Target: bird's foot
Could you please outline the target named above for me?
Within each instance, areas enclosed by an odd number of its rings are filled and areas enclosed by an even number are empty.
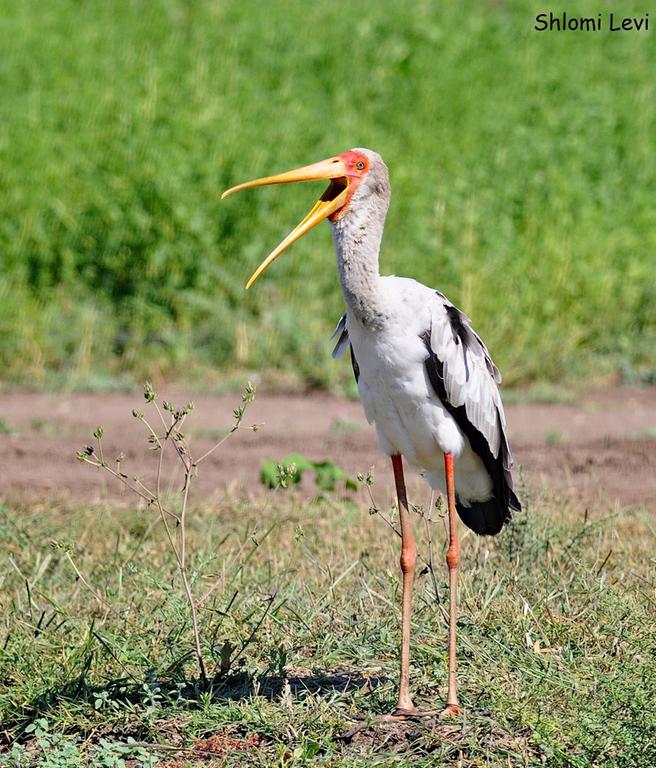
[[[431,718],[446,719],[458,716],[462,712],[458,704],[449,704],[443,709],[419,709],[413,706],[410,708],[397,707],[391,715],[383,716],[383,720],[398,721],[418,720]]]
[[[444,719],[457,716],[462,712],[458,704],[451,704],[447,704],[447,705],[439,714],[439,719]]]
[[[429,709],[419,709],[413,706],[412,708],[398,707],[390,714],[378,716],[374,719],[378,722],[393,722],[416,721],[431,718],[436,718],[442,716],[441,710]]]
[[[409,706],[397,706],[395,709],[388,717],[393,720],[405,720],[412,719],[417,717],[418,711],[416,707],[412,704]]]
[[[419,721],[427,719],[445,719],[458,716],[461,712],[459,705],[455,704],[451,704],[442,709],[419,709],[415,707],[397,707],[391,714],[378,715],[373,718],[374,721],[379,723],[392,722],[398,722]],[[368,720],[370,716],[361,715],[354,718],[361,721]]]

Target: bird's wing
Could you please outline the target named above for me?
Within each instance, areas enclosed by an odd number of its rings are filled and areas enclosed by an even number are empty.
[[[483,341],[471,326],[469,318],[459,310],[442,294],[435,291],[431,309],[430,328],[423,337],[431,357],[429,361],[433,370],[431,381],[439,396],[451,410],[459,410],[473,428],[484,438],[493,457],[497,459],[502,450],[504,469],[509,470],[513,464],[506,434],[506,422],[498,386],[501,381],[501,376]]]
[[[340,357],[348,346],[349,347],[353,371],[356,383],[359,381],[359,367],[349,340],[347,324],[347,317],[345,312],[340,319],[330,339],[338,338],[332,353],[333,358]]]
[[[337,337],[337,341],[332,353],[332,357],[336,359],[341,356],[349,343],[348,332],[346,323],[347,319],[346,313],[344,313],[337,324],[331,336],[331,340]]]
[[[490,500],[469,502],[456,496],[456,507],[462,520],[478,534],[496,534],[511,517],[511,510],[521,510],[521,504],[514,493],[511,472],[513,462],[506,431],[505,416],[498,387],[501,377],[484,343],[471,326],[469,319],[440,293],[435,292],[431,305],[430,327],[422,335],[428,354],[425,367],[433,389],[468,440],[472,449],[480,458],[492,482],[492,496]]]

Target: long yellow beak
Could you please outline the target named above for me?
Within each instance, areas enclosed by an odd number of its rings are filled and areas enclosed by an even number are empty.
[[[322,221],[341,208],[346,202],[348,195],[348,181],[346,165],[340,157],[333,157],[323,161],[283,173],[246,182],[230,188],[222,194],[221,199],[241,190],[262,186],[314,180],[343,180],[343,185],[331,184],[306,216],[262,263],[248,280],[246,287],[248,289],[279,255],[297,240]]]

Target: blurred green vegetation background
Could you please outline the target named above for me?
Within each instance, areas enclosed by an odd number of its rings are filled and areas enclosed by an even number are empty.
[[[235,182],[312,162],[356,145],[381,151],[390,168],[393,192],[381,263],[384,272],[413,276],[442,290],[470,314],[509,382],[597,380],[619,374],[631,380],[648,380],[656,369],[656,168],[656,56],[653,32],[534,32],[535,5],[528,2],[358,2],[138,0],[0,0],[0,378],[14,384],[87,386],[152,376],[217,386],[244,370],[278,370],[278,380],[337,388],[350,379],[349,365],[332,362],[328,337],[342,310],[328,225],[305,237],[246,294],[246,277],[314,202],[322,186],[306,185],[249,192],[219,203],[219,192]],[[581,2],[577,15],[619,10],[603,2]],[[644,13],[644,7],[622,2],[622,13]]]

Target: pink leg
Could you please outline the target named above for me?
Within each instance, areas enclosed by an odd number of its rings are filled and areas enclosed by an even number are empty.
[[[416,545],[408,507],[403,471],[402,457],[399,453],[391,457],[397,493],[401,529],[402,547],[400,562],[403,578],[402,619],[402,634],[399,693],[396,714],[414,713],[417,711],[410,696],[409,689],[410,641],[410,629],[412,594],[412,590],[416,565]]]
[[[447,452],[444,456],[447,493],[449,532],[449,544],[446,557],[449,573],[449,620],[448,643],[448,684],[447,705],[442,714],[443,716],[456,715],[460,712],[457,694],[456,665],[456,633],[457,611],[457,579],[460,554],[457,525],[457,519],[455,503],[455,484],[453,455]]]

